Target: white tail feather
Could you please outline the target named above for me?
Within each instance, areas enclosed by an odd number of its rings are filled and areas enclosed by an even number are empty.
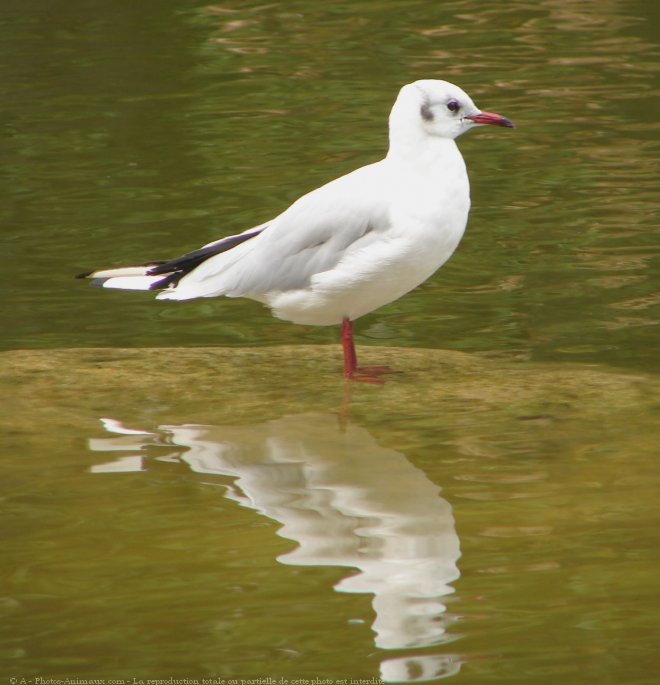
[[[127,267],[123,267],[110,269],[100,270],[90,273],[85,277],[92,278],[111,278],[129,276],[145,276],[147,273],[153,266],[131,266]]]
[[[136,276],[100,277],[101,282],[97,284],[105,288],[131,290],[149,290],[152,284],[164,278],[164,275],[148,276],[143,276],[136,275]],[[107,278],[107,280],[102,279]]]

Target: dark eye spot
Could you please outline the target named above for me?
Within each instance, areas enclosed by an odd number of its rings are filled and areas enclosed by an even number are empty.
[[[460,108],[460,104],[457,100],[451,99],[447,104],[447,108],[452,112],[456,112]]]
[[[423,119],[427,121],[430,121],[434,119],[434,116],[430,106],[427,102],[421,106],[420,113]]]

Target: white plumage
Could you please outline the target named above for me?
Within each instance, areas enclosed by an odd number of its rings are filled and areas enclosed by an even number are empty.
[[[359,376],[350,331],[352,321],[400,297],[422,283],[452,255],[464,232],[470,207],[469,184],[464,162],[454,139],[476,125],[489,124],[511,127],[511,122],[499,115],[479,111],[467,94],[452,83],[436,80],[422,80],[403,86],[390,115],[390,146],[385,158],[339,178],[301,197],[279,216],[244,233],[219,240],[181,258],[162,264],[104,270],[85,275],[104,287],[145,290],[162,288],[157,299],[181,300],[221,296],[250,298],[267,304],[279,318],[302,324],[326,325],[343,323],[346,376]]]

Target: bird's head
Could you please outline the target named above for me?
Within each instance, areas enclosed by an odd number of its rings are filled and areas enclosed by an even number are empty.
[[[442,80],[420,80],[404,86],[400,92],[390,117],[390,127],[392,131],[407,129],[431,136],[454,139],[475,126],[492,125],[513,128],[513,123],[501,115],[479,110],[470,97],[458,86]]]

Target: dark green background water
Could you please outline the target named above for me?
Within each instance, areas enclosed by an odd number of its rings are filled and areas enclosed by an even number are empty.
[[[644,369],[656,362],[658,309],[657,152],[658,128],[658,4],[654,2],[502,2],[227,3],[211,6],[196,2],[9,2],[2,6],[1,74],[4,130],[2,219],[4,304],[3,347],[21,347],[263,344],[336,340],[335,330],[296,328],[273,320],[259,304],[231,302],[154,304],[148,295],[91,292],[69,276],[85,269],[176,255],[218,237],[270,219],[303,192],[385,154],[387,115],[400,85],[420,77],[440,77],[460,83],[484,109],[504,112],[518,124],[516,132],[479,130],[460,140],[471,174],[474,207],[467,236],[451,263],[413,295],[370,316],[359,325],[359,333],[391,344],[471,350],[514,349],[535,359],[598,361]]]
[[[4,523],[4,625],[8,633],[0,672],[19,677],[378,677],[383,661],[424,653],[439,670],[466,683],[652,683],[658,680],[651,637],[658,632],[657,399],[660,231],[658,228],[660,3],[655,0],[216,2],[213,6],[196,0],[4,0],[0,7],[2,383],[9,448],[0,462],[9,514]],[[325,419],[343,405],[337,363],[316,368],[313,347],[336,342],[337,331],[275,321],[260,304],[239,301],[155,302],[149,294],[92,290],[71,276],[98,267],[173,256],[259,223],[284,210],[298,195],[385,154],[387,116],[400,85],[419,78],[442,78],[461,85],[483,109],[504,113],[518,125],[515,130],[476,130],[459,141],[471,176],[473,210],[463,243],[448,265],[415,292],[357,322],[359,349],[401,347],[421,354],[400,352],[401,366],[423,357],[425,349],[450,350],[474,355],[475,360],[428,355],[429,379],[437,394],[416,404],[423,379],[413,374],[384,387],[355,392],[344,448]],[[360,462],[367,472],[380,473],[367,487],[359,475],[296,485],[286,504],[325,515],[318,491],[339,494],[366,489],[364,511],[342,510],[354,538],[376,545],[380,530],[370,517],[407,522],[389,541],[415,539],[405,515],[393,504],[412,496],[424,478],[430,508],[448,509],[462,552],[444,628],[454,642],[381,649],[369,628],[375,616],[367,588],[363,595],[332,591],[333,585],[355,570],[347,556],[319,555],[316,569],[275,560],[294,547],[281,530],[286,514],[264,511],[263,495],[241,508],[231,497],[233,478],[268,451],[249,437],[260,431],[289,448],[316,434],[316,444],[297,452]],[[230,346],[250,353],[239,358],[250,388],[210,363],[204,393],[213,415],[177,400],[195,393],[195,382],[181,388],[176,352],[167,357],[171,378],[162,374],[148,388],[135,373],[140,403],[118,389],[100,398],[86,394],[106,382],[88,376],[77,380],[77,352],[43,372],[61,381],[60,391],[35,384],[29,369],[47,358],[50,349]],[[152,459],[146,472],[90,473],[118,455],[97,455],[87,439],[101,437],[101,416],[175,441],[172,468]],[[229,430],[239,457],[235,472],[217,467],[199,479],[199,464],[185,464],[189,442],[176,442],[162,425],[242,426]],[[288,375],[269,375],[269,348],[294,345]],[[593,396],[582,396],[580,374],[599,373]],[[112,356],[81,357],[83,368],[114,364]],[[131,443],[119,456],[141,456],[154,447]],[[538,373],[558,374],[530,398]],[[11,350],[34,350],[24,368]],[[407,463],[404,473],[380,462]],[[449,382],[453,363],[465,371]],[[389,472],[399,488],[387,494]]]

